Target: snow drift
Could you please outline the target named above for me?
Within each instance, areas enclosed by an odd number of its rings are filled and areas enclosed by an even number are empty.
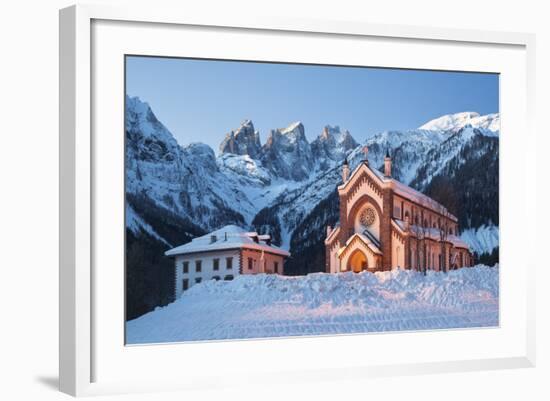
[[[425,275],[412,271],[403,271],[329,274],[319,273],[296,277],[287,277],[275,275],[242,275],[231,281],[208,281],[195,285],[176,301],[127,323],[127,344],[273,337],[394,331],[498,326],[499,278],[498,267],[478,266],[444,273],[431,271]]]

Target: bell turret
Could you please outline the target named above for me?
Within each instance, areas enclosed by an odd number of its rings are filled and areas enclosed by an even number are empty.
[[[350,174],[349,163],[348,165],[347,157],[344,161],[342,172],[342,179],[344,183],[347,182],[348,179]]]
[[[386,155],[384,159],[384,176],[387,177],[391,177],[392,164],[392,160],[389,153],[389,150],[387,150]]]

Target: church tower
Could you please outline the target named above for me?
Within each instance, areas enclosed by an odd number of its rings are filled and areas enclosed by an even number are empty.
[[[392,160],[389,153],[389,149],[388,149],[385,156],[384,161],[384,176],[389,178],[390,177],[391,177],[392,164]]]
[[[349,177],[350,173],[349,165],[347,159],[347,157],[344,161],[342,172],[342,177],[343,183],[346,183]]]

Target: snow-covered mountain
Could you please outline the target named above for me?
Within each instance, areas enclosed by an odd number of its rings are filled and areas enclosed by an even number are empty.
[[[478,251],[490,252],[497,241],[476,240],[475,230],[483,226],[498,227],[498,210],[490,212],[498,202],[498,114],[483,116],[470,112],[444,116],[410,131],[386,131],[369,138],[360,145],[349,132],[336,126],[326,126],[314,141],[308,142],[303,124],[298,122],[270,131],[263,146],[251,120],[246,120],[222,139],[217,156],[206,144],[179,145],[169,131],[157,119],[149,106],[137,98],[127,98],[126,123],[127,149],[127,198],[131,212],[127,226],[135,235],[147,234],[171,245],[179,244],[189,237],[176,236],[176,232],[186,232],[188,236],[197,235],[227,224],[245,225],[263,231],[268,230],[283,247],[289,248],[298,264],[301,255],[320,254],[326,225],[335,223],[338,217],[338,199],[334,193],[340,179],[342,161],[347,158],[353,169],[362,159],[361,145],[368,144],[370,164],[382,168],[384,154],[389,150],[393,158],[393,171],[396,178],[436,198],[442,179],[454,187],[466,189],[469,198],[458,199],[462,206],[458,215],[462,229],[469,230],[465,238]],[[168,234],[160,233],[168,220],[173,228]]]
[[[480,128],[496,132],[500,131],[500,115],[497,113],[485,115],[482,116],[475,112],[462,112],[460,113],[445,115],[430,121],[421,126],[419,129],[435,131],[446,131],[459,129],[465,127],[466,125],[470,125],[474,128]]]
[[[282,178],[297,181],[301,181],[308,178],[315,162],[312,155],[311,146],[307,140],[305,134],[305,128],[301,122],[296,122],[285,128],[271,130],[269,134],[266,142],[262,149],[261,161],[274,175]]]
[[[127,98],[126,117],[126,193],[133,209],[139,215],[140,203],[139,198],[147,198],[156,206],[167,210],[206,230],[214,228],[228,221],[232,221],[236,224],[242,224],[256,213],[255,206],[238,184],[244,178],[226,174],[220,170],[214,153],[209,146],[199,143],[194,143],[181,147],[162,123],[158,121],[148,104],[141,101],[137,98]],[[248,180],[252,186],[257,183],[251,177]],[[151,231],[144,226],[144,231]]]

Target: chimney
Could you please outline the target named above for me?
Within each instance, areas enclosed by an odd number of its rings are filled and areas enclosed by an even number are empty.
[[[210,243],[215,243],[217,240],[217,236],[215,235],[211,235],[210,239]]]
[[[329,224],[326,229],[326,237],[328,238],[330,235],[332,231],[332,228]]]
[[[342,172],[342,179],[344,183],[346,183],[349,177],[350,173],[350,171],[347,159],[347,157],[344,161]]]
[[[390,158],[389,150],[387,150],[386,155],[384,159],[384,176],[387,177],[391,177],[392,161],[391,156]]]

